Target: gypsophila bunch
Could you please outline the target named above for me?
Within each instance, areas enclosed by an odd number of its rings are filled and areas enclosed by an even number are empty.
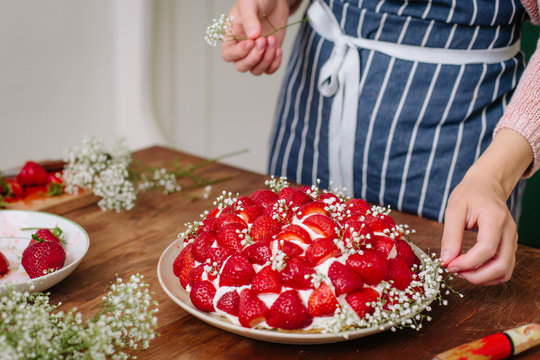
[[[128,282],[124,283],[119,277],[97,307],[100,311],[87,321],[82,321],[82,315],[73,309],[65,313],[57,310],[60,305],[50,305],[48,294],[23,292],[8,287],[0,300],[0,360],[37,359],[127,359],[135,357],[123,351],[132,350],[147,349],[151,340],[156,336],[158,303],[153,300],[142,275],[132,275]]]
[[[216,46],[221,43],[227,41],[239,41],[249,39],[245,36],[240,36],[234,32],[234,16],[228,17],[224,14],[222,14],[217,18],[212,20],[212,24],[208,25],[203,39],[211,46]],[[262,36],[266,38],[290,26],[304,22],[308,20],[308,18],[303,19],[277,28],[273,25],[265,14],[261,15],[273,30],[269,33]]]
[[[135,205],[139,193],[161,188],[165,194],[177,193],[185,189],[204,187],[201,197],[208,198],[212,184],[228,179],[229,177],[211,180],[195,175],[197,170],[224,157],[233,155],[240,152],[225,155],[221,157],[205,161],[200,164],[182,166],[177,163],[163,168],[144,167],[134,162],[131,152],[124,144],[122,140],[116,141],[109,150],[93,136],[84,135],[82,146],[69,149],[65,160],[66,164],[63,173],[63,180],[65,184],[65,192],[69,194],[77,194],[80,189],[91,189],[96,196],[100,198],[97,205],[103,210],[114,210],[118,212],[125,210],[131,210]],[[185,178],[191,180],[191,185],[185,187],[180,184],[180,180]]]

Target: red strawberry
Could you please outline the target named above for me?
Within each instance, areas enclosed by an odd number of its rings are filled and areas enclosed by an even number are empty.
[[[365,317],[366,314],[371,314],[375,311],[371,304],[373,301],[377,302],[379,298],[379,295],[377,291],[368,287],[366,287],[350,293],[346,295],[345,299],[351,307],[357,314],[361,319]]]
[[[291,258],[299,256],[303,254],[304,250],[298,245],[292,242],[288,241],[276,240],[280,242],[278,246],[280,250],[281,250],[286,254],[288,258]]]
[[[218,232],[216,236],[218,244],[230,250],[234,253],[242,250],[241,242],[244,236],[242,232],[248,226],[244,226],[237,223],[229,223],[221,228]]]
[[[236,210],[236,214],[240,217],[247,223],[253,223],[257,217],[258,217],[263,214],[264,209],[262,206],[258,205],[246,205],[240,210]]]
[[[379,217],[386,222],[389,227],[391,228],[396,226],[394,219],[390,216],[385,214],[380,214]]]
[[[46,185],[48,182],[48,175],[45,169],[40,165],[31,161],[27,161],[19,173],[16,178],[18,183],[24,186],[41,185]]]
[[[402,259],[407,265],[410,268],[415,264],[419,265],[421,263],[420,261],[411,248],[409,244],[405,241],[401,239],[397,239],[395,243],[397,252],[397,258]]]
[[[193,244],[189,244],[184,247],[173,263],[173,273],[180,279],[181,287],[186,288],[189,283],[189,274],[191,270],[195,267],[195,261],[191,249]]]
[[[328,216],[319,214],[314,214],[309,216],[303,220],[303,224],[307,226],[315,232],[321,235],[330,239],[334,239],[337,237],[336,230],[338,224]]]
[[[216,218],[217,218],[221,211],[219,208],[220,207],[213,207],[208,213],[205,218],[207,219]]]
[[[224,294],[218,301],[216,305],[216,308],[227,313],[231,315],[238,316],[239,298],[238,292],[234,290]]]
[[[342,201],[339,197],[334,194],[330,192],[325,192],[327,193],[323,193],[319,196],[319,200],[324,203],[327,204],[338,204],[342,203]]]
[[[285,187],[279,192],[278,197],[279,200],[284,199],[285,199],[294,192],[298,190],[298,189],[291,187]]]
[[[314,240],[306,250],[306,258],[315,266],[320,264],[330,258],[339,256],[341,253],[334,242],[334,241],[327,238],[319,238]]]
[[[309,234],[305,229],[298,225],[294,224],[291,224],[284,227],[277,235],[277,239],[282,239],[286,241],[299,241],[303,243],[307,244],[311,243],[311,238]]]
[[[376,250],[382,253],[387,257],[395,246],[395,240],[383,235],[375,235],[373,241],[374,246],[375,250]]]
[[[23,252],[21,263],[30,278],[35,278],[43,276],[47,273],[61,269],[64,265],[66,258],[66,254],[61,244],[54,242],[46,241],[48,242],[41,242],[30,245]]]
[[[313,291],[308,300],[308,308],[309,312],[313,317],[322,316],[329,316],[333,315],[336,309],[339,305],[335,296],[332,291],[330,286],[323,281],[318,288]]]
[[[25,193],[24,189],[21,184],[14,179],[7,179],[6,181],[8,185],[8,195],[13,198],[18,199],[25,197]]]
[[[6,275],[9,270],[9,263],[6,257],[0,251],[0,277]]]
[[[251,288],[256,294],[263,293],[280,293],[282,287],[279,273],[277,271],[273,270],[271,266],[266,266],[253,276],[251,283]]]
[[[380,217],[376,216],[367,215],[364,220],[367,224],[371,226],[373,232],[377,232],[382,233],[386,230],[391,228],[393,226],[391,226],[384,220]]]
[[[299,207],[296,212],[296,216],[299,218],[302,218],[313,214],[328,215],[328,211],[326,209],[327,205],[324,203],[320,201],[315,201],[307,203],[306,203]]]
[[[200,262],[205,262],[209,257],[208,249],[210,248],[213,243],[217,241],[217,239],[214,232],[206,231],[202,231],[197,237],[192,244],[192,252],[195,259]]]
[[[257,242],[245,248],[241,253],[246,256],[251,263],[254,264],[263,265],[270,261],[272,253],[270,248],[267,242]]]
[[[350,254],[345,264],[357,272],[358,272],[367,284],[376,285],[384,279],[387,267],[387,261],[386,256],[379,252],[371,249],[364,249],[362,256],[358,253]]]
[[[253,241],[270,240],[273,236],[278,234],[281,230],[281,226],[279,222],[268,215],[260,215],[254,222],[251,227],[250,231],[250,235]]]
[[[388,259],[388,264],[385,276],[385,280],[391,281],[392,279],[394,287],[398,289],[403,290],[407,288],[412,280],[412,272],[404,261],[398,258]]]
[[[280,294],[280,295],[272,305],[268,314],[267,320],[267,324],[273,327],[288,330],[300,329],[310,325],[312,323],[313,319],[296,290],[289,290]]]
[[[218,230],[223,227],[227,225],[232,223],[241,225],[242,226],[247,227],[247,225],[243,219],[238,216],[231,213],[230,212],[222,211],[218,217],[217,218]]]
[[[313,201],[309,195],[308,195],[304,192],[300,190],[296,190],[290,193],[285,200],[286,204],[291,207],[298,207],[304,204],[309,203]]]
[[[215,311],[213,304],[213,300],[216,293],[216,289],[212,282],[206,280],[197,283],[193,286],[190,293],[190,297],[191,301],[196,308],[202,311],[209,312]]]
[[[199,228],[199,232],[212,232],[214,233],[218,231],[220,227],[220,223],[217,218],[209,217],[203,219]]]
[[[224,261],[231,255],[231,251],[227,248],[223,247],[218,244],[217,246],[208,248],[207,252],[211,263],[216,269],[220,269]]]
[[[268,308],[264,302],[258,298],[254,292],[250,289],[245,288],[240,294],[239,297],[238,316],[240,324],[245,327],[254,327],[265,320],[268,313]]]
[[[239,286],[246,285],[250,283],[255,273],[253,267],[249,261],[248,258],[241,254],[234,254],[228,259],[223,267],[220,277],[219,282],[219,286]]]
[[[354,238],[361,244],[361,248],[366,248],[366,245],[371,244],[369,245],[373,246],[374,235],[370,225],[358,220],[349,219],[344,222],[343,240],[347,243],[351,243],[355,244]],[[357,234],[354,236],[352,235]]]
[[[254,203],[249,197],[245,196],[241,196],[237,198],[236,204],[243,207],[247,206],[251,206],[255,205]]]
[[[350,199],[345,202],[346,207],[346,211],[350,211],[351,215],[353,213],[365,215],[367,211],[371,209],[371,206],[365,201],[361,199]]]
[[[29,245],[39,242],[48,241],[56,242],[62,244],[62,240],[60,238],[62,231],[59,227],[55,227],[51,233],[51,230],[47,228],[38,229],[35,234],[32,235],[32,239],[30,240]]]
[[[314,269],[310,262],[303,257],[294,257],[287,261],[286,267],[282,270],[280,274],[283,285],[299,290],[308,289],[312,287],[311,279]]]
[[[254,192],[250,195],[250,198],[254,203],[259,205],[266,209],[267,208],[272,208],[274,204],[277,200],[279,195],[270,190],[265,189],[261,189]]]
[[[335,260],[330,266],[328,271],[328,275],[335,289],[336,296],[354,291],[359,289],[363,287],[364,282],[360,274],[355,271],[349,267]]]
[[[201,264],[191,270],[188,274],[188,282],[190,286],[192,286],[197,283],[203,280],[202,277],[202,273],[203,275],[205,264]]]

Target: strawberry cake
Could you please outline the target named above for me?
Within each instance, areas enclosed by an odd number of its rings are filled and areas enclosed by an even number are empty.
[[[440,261],[427,255],[410,243],[410,237],[414,232],[405,225],[397,225],[389,214],[390,208],[371,206],[361,199],[348,199],[338,191],[321,190],[318,186],[293,187],[283,178],[267,180],[268,188],[255,191],[249,196],[235,196],[224,192],[214,203],[215,207],[201,216],[201,220],[187,225],[187,230],[179,235],[183,244],[182,250],[173,263],[173,272],[197,309],[222,316],[242,327],[313,333],[343,332],[356,329],[377,327],[382,328],[420,327],[420,321],[428,316],[420,314],[439,293],[439,286],[442,279]]]

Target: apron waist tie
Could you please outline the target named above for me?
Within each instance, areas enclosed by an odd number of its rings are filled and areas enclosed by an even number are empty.
[[[319,92],[326,97],[334,97],[333,103],[330,115],[329,132],[329,163],[330,179],[334,187],[345,188],[347,195],[352,196],[354,192],[354,176],[353,171],[360,75],[360,58],[357,48],[374,50],[399,59],[418,62],[438,64],[457,65],[480,63],[486,64],[503,62],[516,56],[520,50],[520,41],[516,41],[513,45],[501,48],[464,50],[460,49],[430,48],[354,37],[344,34],[340,26],[328,5],[321,0],[316,0],[310,6],[307,13],[311,27],[323,38],[334,43],[333,50],[329,58],[321,68],[317,84]]]

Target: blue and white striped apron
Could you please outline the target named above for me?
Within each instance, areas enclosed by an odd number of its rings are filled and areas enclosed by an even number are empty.
[[[521,25],[527,15],[519,0],[436,0],[423,2],[364,0],[314,0],[307,12],[315,17],[301,27],[287,68],[286,79],[279,95],[269,161],[269,173],[286,176],[293,181],[310,185],[321,179],[321,186],[346,187],[350,194],[372,202],[442,221],[448,196],[474,162],[490,143],[494,127],[501,117],[525,65],[525,59],[519,48]],[[523,184],[519,184],[507,203],[513,214],[518,215]],[[476,52],[480,59],[494,55],[486,61],[475,59]],[[389,43],[389,52],[383,47]]]

